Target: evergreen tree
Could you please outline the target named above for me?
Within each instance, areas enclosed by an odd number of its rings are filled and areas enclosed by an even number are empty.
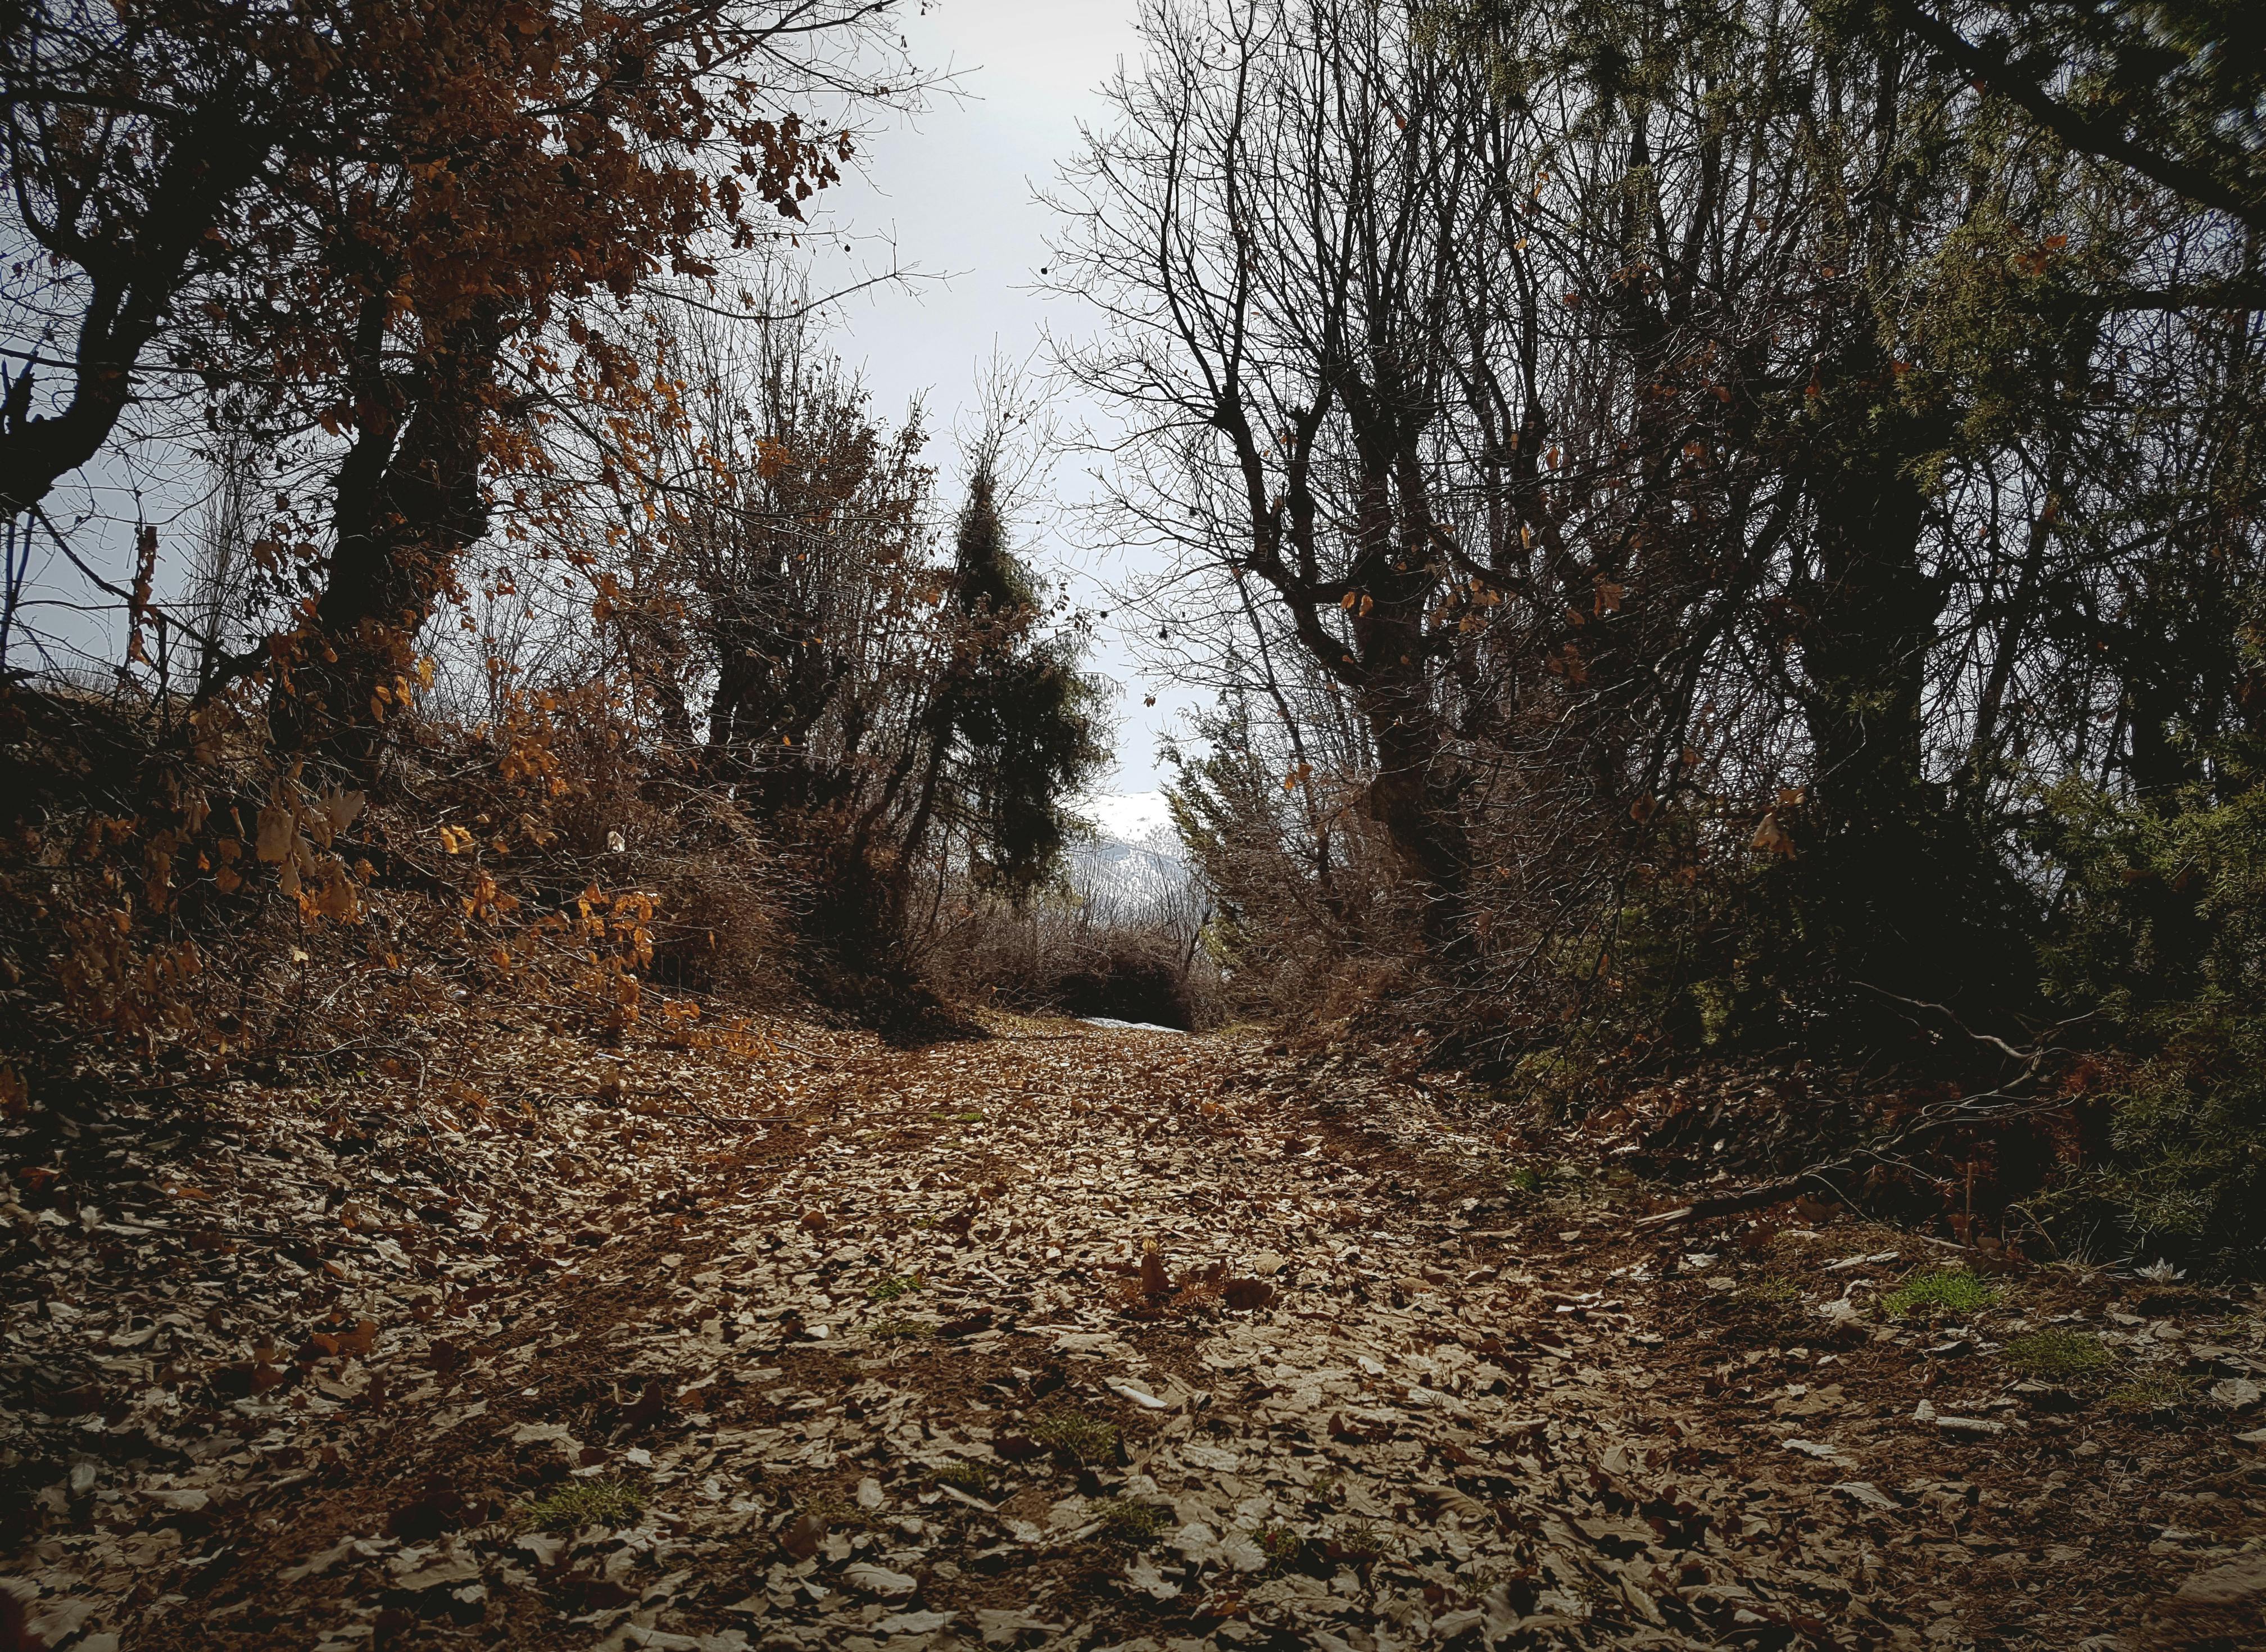
[[[937,702],[935,725],[940,748],[969,820],[974,875],[1020,900],[1054,872],[1074,822],[1067,800],[1094,777],[1109,756],[1097,715],[1102,695],[1097,684],[1077,670],[1075,639],[1042,633],[1041,593],[1034,576],[1008,547],[992,473],[984,466],[974,477],[957,535],[954,597],[963,629],[954,670]]]

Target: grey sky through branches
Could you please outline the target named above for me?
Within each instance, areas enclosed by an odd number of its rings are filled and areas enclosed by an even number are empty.
[[[1084,337],[1096,318],[1074,300],[1041,292],[1055,216],[1036,200],[1078,145],[1079,122],[1107,120],[1109,111],[1096,89],[1137,48],[1134,0],[939,0],[905,19],[913,61],[953,80],[920,116],[875,134],[861,166],[833,206],[846,238],[815,248],[810,279],[818,291],[845,286],[895,259],[926,274],[909,289],[885,286],[848,301],[840,312],[835,342],[871,385],[877,410],[894,415],[914,395],[925,398],[937,440],[932,452],[949,467],[953,428],[971,417],[978,378],[994,354],[1042,372],[1042,336]],[[1111,609],[1106,586],[1127,572],[1079,509],[1093,496],[1094,457],[1073,452],[1062,459],[1020,534],[1042,570],[1070,574],[1073,597],[1089,609]],[[1194,701],[1166,687],[1152,709],[1119,627],[1119,616],[1100,626],[1091,665],[1119,683],[1116,790],[1139,793],[1157,786],[1156,741]],[[1058,406],[1068,427],[1091,428],[1107,418],[1104,411],[1072,396]]]

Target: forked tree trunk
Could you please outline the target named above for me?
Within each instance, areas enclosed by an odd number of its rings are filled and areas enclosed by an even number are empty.
[[[486,530],[488,511],[480,480],[482,435],[492,390],[500,333],[493,317],[483,315],[457,325],[426,365],[409,397],[366,398],[355,441],[339,470],[334,509],[335,544],[327,581],[296,661],[277,683],[270,720],[276,740],[287,750],[325,757],[364,777],[375,767],[388,719],[402,708],[394,685],[412,671],[416,635],[452,581],[457,558]]]

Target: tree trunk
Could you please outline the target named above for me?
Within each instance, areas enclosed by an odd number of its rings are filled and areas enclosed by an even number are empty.
[[[1919,559],[1924,500],[1890,453],[1874,452],[1814,478],[1816,566],[1809,624],[1803,640],[1807,724],[1814,753],[1808,885],[1841,974],[1899,991],[1929,981],[1953,924],[1945,905],[1960,884],[1935,858],[1934,818],[1942,812],[1923,771],[1922,704],[1925,670],[1940,609],[1940,595]]]
[[[415,636],[453,579],[456,559],[485,532],[489,515],[480,483],[481,444],[501,333],[494,316],[482,314],[455,325],[418,375],[410,396],[364,397],[356,440],[339,471],[334,509],[335,545],[326,583],[299,659],[278,687],[270,718],[279,743],[291,750],[321,754],[366,777],[383,746],[384,720],[402,706],[394,684],[412,669]]]

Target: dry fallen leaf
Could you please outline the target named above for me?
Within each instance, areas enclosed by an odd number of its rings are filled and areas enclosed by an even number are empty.
[[[1256,1279],[1229,1279],[1220,1286],[1220,1296],[1228,1307],[1243,1311],[1251,1311],[1264,1307],[1274,1299],[1275,1288],[1263,1281]]]
[[[778,1540],[781,1549],[796,1560],[807,1560],[815,1553],[828,1530],[825,1521],[815,1514],[802,1514],[780,1531]]]
[[[82,1508],[134,1511],[35,1587],[41,1602],[99,1602],[79,1631],[167,1644],[150,1602],[169,1592],[341,1623],[343,1601],[415,1596],[388,1634],[497,1607],[557,1628],[577,1613],[653,1609],[655,1646],[717,1636],[685,1601],[825,1647],[858,1634],[1034,1644],[1087,1619],[1096,1641],[1205,1640],[1224,1625],[1319,1644],[1410,1626],[1502,1641],[1612,1621],[1723,1640],[1743,1609],[1884,1646],[1918,1600],[1975,1601],[1983,1569],[1916,1542],[1890,1569],[1867,1562],[1912,1480],[1992,1480],[1990,1504],[1955,1493],[1961,1530],[2021,1537],[2021,1453],[1911,1425],[1867,1432],[1878,1408],[1912,1409],[1911,1369],[1939,1371],[1944,1409],[1982,1411],[1991,1396],[1958,1385],[1999,1327],[1975,1327],[1964,1361],[1877,1317],[1878,1263],[1845,1269],[1818,1240],[1697,1231],[1666,1255],[1565,1204],[1523,1217],[1459,1213],[1473,1151],[1524,1163],[1521,1137],[1492,1145],[1401,1085],[1331,1080],[1398,1153],[1389,1176],[1371,1171],[1334,1115],[1247,1084],[1217,1114],[1224,1079],[1280,1075],[1251,1045],[1134,1033],[895,1052],[853,1035],[798,1028],[793,1040],[840,1053],[786,1108],[742,1100],[756,1050],[714,1057],[653,1041],[601,1049],[540,1041],[545,1107],[519,1115],[509,1075],[392,1075],[403,1109],[277,1111],[274,1137],[150,1162],[147,1205],[50,1175],[8,1183],[53,1254],[32,1261],[42,1309],[7,1323],[48,1371],[28,1432],[68,1470],[41,1496],[59,1530]],[[1772,1270],[1798,1288],[1751,1345],[1717,1340],[1709,1316],[1765,1313],[1750,1291]],[[149,1428],[203,1453],[142,1458],[75,1449],[86,1421],[129,1443]],[[149,1297],[140,1308],[59,1287],[115,1269]],[[2016,1590],[2075,1645],[2081,1608]],[[1843,1290],[1863,1336],[1841,1334],[1809,1304]],[[303,1509],[381,1510],[355,1530],[296,1523]],[[602,1106],[602,1079],[627,1072],[635,1111]],[[1818,1436],[1774,1453],[1779,1408]],[[1031,1592],[1027,1609],[992,1605],[1000,1576]],[[203,1555],[245,1545],[243,1565],[214,1573]],[[749,1533],[777,1545],[749,1568]]]
[[[891,1597],[910,1594],[918,1586],[915,1577],[869,1562],[853,1562],[843,1569],[843,1580],[851,1587],[866,1594],[886,1597]]]

